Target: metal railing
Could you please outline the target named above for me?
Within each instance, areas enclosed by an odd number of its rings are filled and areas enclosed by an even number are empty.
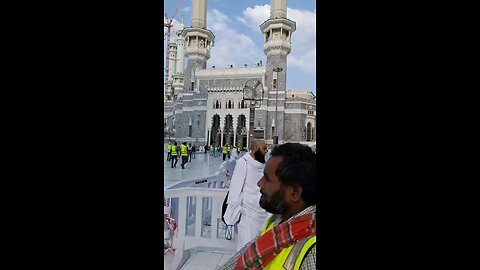
[[[166,190],[164,194],[167,202],[167,206],[172,208],[172,216],[177,222],[177,229],[173,237],[172,246],[175,250],[175,256],[172,265],[172,269],[177,269],[184,263],[188,256],[188,250],[197,247],[206,247],[224,249],[231,252],[235,250],[236,240],[235,234],[231,241],[225,238],[226,226],[221,220],[222,205],[228,190],[224,188],[207,188],[185,187]]]
[[[236,245],[236,237],[234,233],[231,240],[226,240],[226,226],[221,220],[222,205],[228,190],[229,183],[236,161],[232,160],[222,163],[218,171],[213,175],[182,181],[168,186],[164,188],[165,206],[171,209],[171,218],[176,221],[177,228],[170,242],[172,247],[175,251],[175,255],[172,263],[172,270],[177,270],[188,258],[191,249],[198,247],[203,247],[219,249],[229,252],[233,252]]]

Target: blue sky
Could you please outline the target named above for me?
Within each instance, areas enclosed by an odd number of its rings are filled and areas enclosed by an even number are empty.
[[[261,60],[266,64],[266,57],[263,51],[263,37],[258,26],[269,17],[271,0],[207,0],[207,28],[215,34],[215,45],[212,49],[210,58],[207,63],[207,68],[211,68],[211,66],[224,67],[231,64],[238,66],[248,65],[253,66]],[[316,0],[288,0],[287,18],[297,22],[297,29],[292,36],[292,51],[288,57],[287,90],[308,90],[316,93],[316,26],[315,22],[316,14]],[[173,30],[177,31],[183,14],[185,26],[191,26],[191,6],[192,0],[164,0],[164,10],[168,16],[172,16],[178,3],[183,2],[175,17]]]

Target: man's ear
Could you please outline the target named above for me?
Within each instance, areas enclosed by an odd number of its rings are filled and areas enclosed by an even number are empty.
[[[302,198],[302,194],[303,190],[301,186],[299,185],[292,185],[289,189],[288,194],[289,194],[292,201],[293,202],[297,202],[301,200]]]

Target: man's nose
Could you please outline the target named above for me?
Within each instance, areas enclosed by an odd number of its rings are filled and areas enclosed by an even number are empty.
[[[262,187],[262,183],[261,183],[263,179],[263,177],[257,182],[257,186],[261,188]]]

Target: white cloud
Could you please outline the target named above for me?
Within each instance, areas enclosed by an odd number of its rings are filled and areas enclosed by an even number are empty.
[[[287,13],[288,18],[296,22],[296,30],[292,35],[292,51],[288,58],[289,70],[300,68],[304,73],[315,74],[316,66],[316,8],[313,11],[288,8]],[[262,6],[256,5],[253,8],[251,7],[246,8],[243,12],[243,17],[237,17],[237,20],[246,25],[254,31],[260,34],[259,25],[269,18],[270,12],[270,5],[267,4]]]
[[[180,10],[184,13],[190,13],[191,12],[191,8],[192,7],[188,6],[183,8]]]
[[[225,14],[215,9],[213,9],[207,12],[207,28],[211,30],[216,36],[215,44],[211,52],[211,57],[208,62],[209,67],[210,66],[214,65],[220,68],[224,68],[228,65],[234,65],[234,67],[242,66],[245,64],[252,66],[256,63],[265,58],[261,48],[258,48],[250,37],[235,30],[229,25],[233,22]]]
[[[256,5],[252,9],[251,7],[247,7],[243,12],[243,17],[237,17],[237,21],[238,20],[246,25],[252,29],[252,31],[259,33],[260,36],[261,34],[259,26],[265,21],[269,18],[270,12],[270,5],[267,4],[262,6]]]

